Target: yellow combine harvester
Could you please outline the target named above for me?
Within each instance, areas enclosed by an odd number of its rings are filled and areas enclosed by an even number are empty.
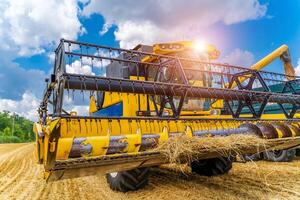
[[[39,162],[45,166],[45,178],[49,181],[106,172],[108,182],[112,189],[124,192],[141,188],[147,184],[148,168],[166,163],[168,159],[158,151],[153,151],[157,146],[166,142],[169,138],[184,135],[188,137],[223,136],[234,134],[254,134],[267,140],[273,149],[285,149],[297,147],[300,143],[300,121],[296,117],[300,102],[300,97],[297,93],[298,78],[294,74],[287,46],[282,46],[250,68],[240,67],[211,62],[219,57],[220,52],[212,45],[200,46],[192,42],[180,42],[156,44],[152,46],[140,45],[131,50],[109,47],[66,40],[62,40],[57,49],[53,74],[47,84],[39,111],[39,122],[33,126],[37,136],[37,150]],[[189,164],[196,173],[209,176],[226,173],[231,169],[232,159],[215,151],[206,154]],[[89,113],[84,116],[73,111],[69,112],[64,100],[72,93],[73,103],[79,100],[75,95],[76,91],[84,96],[89,91]],[[271,62],[279,56],[284,64],[286,74],[259,71]],[[264,111],[270,105],[282,110],[281,114],[269,114]],[[240,146],[241,153],[253,153],[264,149],[250,149],[246,146]],[[272,90],[273,85],[280,85],[280,90]]]

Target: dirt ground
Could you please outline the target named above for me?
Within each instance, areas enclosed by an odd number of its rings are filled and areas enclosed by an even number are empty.
[[[121,193],[111,191],[104,176],[98,175],[68,180],[63,180],[46,184],[43,178],[43,171],[42,166],[36,164],[33,144],[2,144],[0,147],[0,199],[112,199],[116,200],[121,199],[144,199],[173,199],[171,200],[180,199],[300,199],[300,160],[296,160],[290,163],[271,163],[262,161],[254,163],[235,163],[229,174],[221,176],[209,178],[191,174],[188,169],[183,174],[178,170],[171,167],[157,168],[152,170],[150,178],[150,182],[147,187],[136,192]]]

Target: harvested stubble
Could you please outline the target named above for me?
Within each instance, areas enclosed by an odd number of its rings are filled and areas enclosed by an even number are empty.
[[[267,149],[268,147],[267,141],[254,135],[243,135],[235,134],[237,135],[206,137],[194,137],[190,138],[184,135],[178,137],[174,137],[170,138],[165,142],[155,149],[155,151],[158,151],[164,155],[168,159],[170,163],[180,164],[207,157],[207,155],[217,154],[221,156],[225,156],[238,155],[243,154],[245,150],[251,149],[254,154],[260,149]]]
[[[105,176],[99,175],[90,176],[73,179],[67,179],[54,182],[46,183],[43,177],[43,166],[36,164],[35,146],[32,142],[31,144],[0,144],[0,199],[50,199],[54,200],[69,199],[89,199],[93,200],[98,199],[108,200],[112,199],[117,200],[163,200],[170,199],[175,200],[206,199],[204,200],[217,199],[241,200],[248,199],[300,199],[300,160],[296,158],[293,162],[285,163],[276,163],[263,161],[242,163],[233,163],[233,167],[228,175],[210,177],[200,176],[196,174],[191,174],[189,167],[185,165],[181,168],[177,165],[169,166],[168,170],[164,169],[154,168],[150,177],[148,186],[140,190],[132,192],[124,193],[115,192],[111,190],[106,182]],[[190,176],[181,175],[182,171]]]

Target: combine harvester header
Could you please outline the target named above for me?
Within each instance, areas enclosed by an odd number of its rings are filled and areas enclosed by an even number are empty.
[[[300,144],[300,128],[297,113],[300,103],[300,96],[297,92],[299,77],[295,77],[287,46],[282,46],[264,59],[249,68],[233,66],[226,64],[214,63],[213,60],[218,58],[220,53],[213,45],[207,45],[198,52],[195,43],[186,41],[180,42],[156,44],[152,46],[139,45],[132,50],[102,46],[62,39],[56,51],[54,70],[47,84],[39,110],[39,122],[35,124],[34,129],[37,135],[37,149],[39,162],[44,164],[46,180],[54,180],[94,174],[98,172],[105,173],[112,189],[123,191],[138,189],[146,184],[148,167],[161,165],[169,161],[165,155],[155,149],[170,139],[185,136],[189,138],[199,138],[225,136],[236,134],[243,135],[255,135],[265,140],[269,146],[261,147],[245,145],[239,147],[240,153],[253,153],[267,149],[284,149],[296,147]],[[217,148],[213,151],[201,152],[202,156],[189,163],[194,171],[203,175],[215,175],[225,173],[231,168],[232,158],[227,156],[231,151],[220,153]],[[89,114],[81,117],[75,111],[68,112],[64,107],[64,99],[68,96],[73,96],[76,91],[84,96],[89,91]],[[260,70],[279,56],[283,62],[286,74],[262,71]],[[79,68],[82,73],[87,66],[93,70],[89,74],[71,73],[67,70],[76,63],[80,64]],[[270,105],[276,106],[283,111],[279,114],[268,114],[263,111]],[[276,91],[272,90],[273,85],[278,86]],[[128,181],[128,176],[135,178]],[[223,171],[215,171],[221,167]],[[246,110],[248,114],[242,114]]]

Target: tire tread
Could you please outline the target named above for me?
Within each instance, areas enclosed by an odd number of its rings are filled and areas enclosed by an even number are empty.
[[[276,162],[291,162],[294,158],[296,154],[296,150],[294,149],[289,149],[287,150],[279,150],[281,151],[281,155],[279,156],[275,155],[273,151],[268,151],[264,152],[264,156],[265,160]]]
[[[232,160],[231,158],[223,157],[219,157],[217,158],[207,159],[205,160],[193,161],[191,164],[192,171],[200,175],[208,176],[212,176],[221,175],[227,173],[232,167]]]
[[[140,168],[136,169],[125,171],[118,172],[117,176],[113,178],[110,174],[106,174],[107,182],[112,190],[123,192],[133,191],[137,190],[146,186],[148,182],[149,170],[148,168]]]

